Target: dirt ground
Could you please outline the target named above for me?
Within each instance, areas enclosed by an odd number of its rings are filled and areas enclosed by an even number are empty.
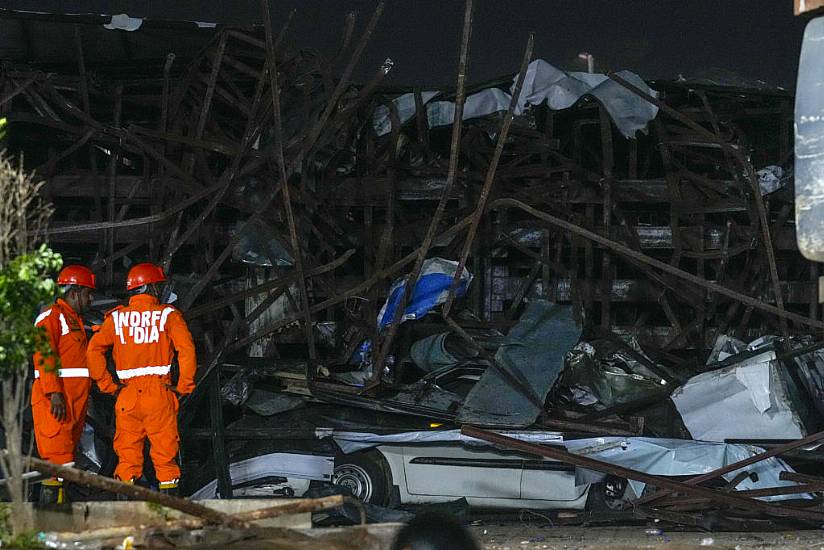
[[[649,548],[683,549],[706,548],[737,550],[767,548],[824,549],[824,530],[761,533],[757,532],[745,533],[662,532],[643,526],[625,527],[545,527],[515,523],[502,525],[472,525],[471,530],[486,550],[531,550],[536,549],[569,550]]]

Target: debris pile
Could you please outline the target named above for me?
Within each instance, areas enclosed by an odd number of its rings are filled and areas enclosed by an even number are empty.
[[[748,519],[730,509],[821,524],[821,511],[760,500],[793,495],[809,503],[823,482],[796,471],[777,456],[819,441],[823,357],[809,334],[824,327],[817,302],[818,267],[798,254],[792,222],[791,96],[782,90],[752,90],[685,82],[645,82],[633,73],[568,73],[532,56],[532,36],[517,74],[476,88],[449,90],[398,89],[381,86],[393,63],[387,58],[364,84],[354,85],[350,77],[383,10],[382,2],[356,39],[354,15],[346,20],[335,59],[287,46],[288,19],[278,34],[221,28],[185,67],[171,53],[162,65],[130,75],[90,68],[79,32],[77,65],[47,72],[34,67],[4,67],[0,105],[8,122],[7,145],[43,178],[56,215],[45,236],[64,257],[94,266],[112,302],[122,295],[123,272],[133,263],[153,258],[173,274],[170,292],[193,329],[201,359],[197,391],[183,403],[181,425],[190,462],[190,494],[227,496],[265,489],[270,496],[296,493],[288,478],[300,479],[305,493],[313,482],[335,482],[371,503],[388,504],[392,487],[379,485],[366,454],[380,448],[386,468],[407,468],[399,502],[419,502],[435,488],[413,486],[416,468],[500,469],[500,493],[475,494],[437,478],[440,502],[462,497],[495,506],[525,507],[525,500],[578,510],[603,486],[631,515],[695,526],[742,526]],[[425,442],[444,446],[491,442],[474,461],[452,454],[406,458],[402,446]],[[94,420],[97,437],[110,437],[112,423],[101,415]],[[788,438],[798,441],[756,449],[751,440]],[[547,493],[566,482],[570,493],[556,498]],[[503,436],[473,426],[517,431]],[[698,485],[715,479],[720,489]],[[466,69],[466,41],[459,59]]]

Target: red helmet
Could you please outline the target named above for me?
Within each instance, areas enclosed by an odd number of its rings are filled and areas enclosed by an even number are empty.
[[[142,263],[136,265],[129,270],[126,282],[126,290],[130,291],[141,286],[166,280],[165,276],[161,267],[152,263]]]
[[[73,285],[84,286],[92,289],[96,289],[96,281],[95,276],[89,268],[81,265],[68,265],[61,270],[57,278],[57,284],[61,286],[66,285]]]

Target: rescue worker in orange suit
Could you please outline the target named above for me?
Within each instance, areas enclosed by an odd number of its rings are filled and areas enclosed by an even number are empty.
[[[192,336],[182,315],[175,307],[159,303],[160,290],[157,284],[166,281],[162,268],[150,263],[140,263],[128,272],[126,287],[130,294],[129,305],[116,308],[107,314],[102,326],[89,343],[87,358],[91,376],[105,394],[118,392],[115,407],[116,431],[113,446],[119,460],[115,473],[117,479],[132,483],[143,474],[144,440],[149,439],[150,453],[161,492],[176,494],[181,472],[176,460],[179,447],[177,417],[179,396],[191,393],[195,388],[196,357]],[[117,375],[123,387],[115,383],[106,368],[105,352],[111,349]],[[175,351],[178,359],[179,376],[176,388],[172,387],[171,369]]]
[[[34,379],[31,398],[34,432],[39,455],[44,460],[58,464],[64,464],[74,461],[74,454],[84,427],[90,386],[89,373],[86,362],[87,340],[81,315],[90,305],[92,292],[95,288],[95,276],[86,266],[68,265],[58,275],[57,282],[62,295],[54,304],[42,311],[36,319],[35,325],[44,329],[51,349],[49,353],[34,353]],[[41,483],[40,500],[45,503],[59,503],[64,501],[63,485],[61,479],[53,478]]]

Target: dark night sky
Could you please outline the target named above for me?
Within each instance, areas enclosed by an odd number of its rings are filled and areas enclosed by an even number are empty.
[[[588,51],[596,57],[597,69],[631,69],[649,79],[692,75],[715,66],[747,77],[785,86],[794,86],[800,43],[806,19],[792,16],[792,0],[590,0],[586,1],[536,0],[477,0],[470,54],[470,81],[478,82],[517,70],[530,29],[536,33],[535,55],[563,68],[582,70],[584,65],[576,59],[578,52]],[[413,2],[388,2],[380,25],[373,38],[365,60],[367,67],[377,67],[387,55],[396,61],[392,82],[427,84],[454,84],[463,1],[417,0]],[[346,6],[356,9],[360,15],[360,23],[364,24],[375,2],[367,0],[338,1],[336,10],[330,10],[330,1],[277,1],[271,5],[283,14],[291,5],[298,9],[293,36],[306,36],[308,40],[333,49]]]
[[[577,53],[586,50],[596,56],[597,70],[632,69],[647,79],[692,76],[706,69],[719,68],[773,84],[793,88],[802,33],[808,17],[793,17],[793,0],[477,0],[470,56],[470,83],[484,81],[516,70],[530,29],[536,32],[535,55],[565,69],[581,70],[584,64],[576,59]],[[396,62],[388,83],[424,85],[454,85],[463,2],[459,0],[387,0],[385,11],[357,73],[362,77],[370,74],[389,56]],[[259,23],[258,0],[206,1],[199,0],[119,1],[0,0],[0,7],[68,13],[123,13],[160,19],[185,19],[237,24]],[[338,42],[345,14],[352,9],[358,13],[358,30],[363,28],[377,0],[270,0],[275,26],[293,8],[298,9],[289,38],[296,46],[316,48],[331,55]]]

